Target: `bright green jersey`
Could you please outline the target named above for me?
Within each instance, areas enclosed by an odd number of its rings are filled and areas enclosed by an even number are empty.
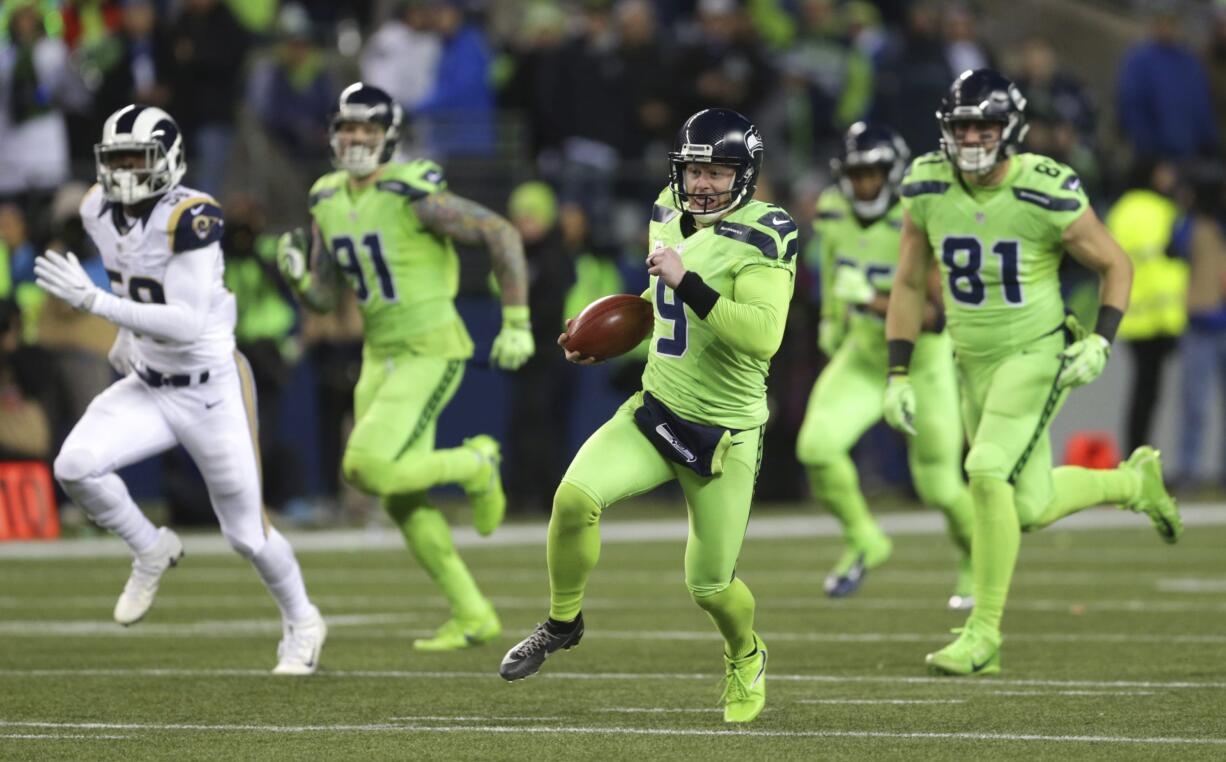
[[[403,352],[462,360],[472,355],[472,344],[454,305],[459,279],[459,262],[451,240],[424,229],[411,203],[428,195],[445,190],[446,184],[439,166],[423,159],[404,163],[387,163],[375,183],[356,192],[349,189],[347,172],[334,172],[319,178],[310,190],[310,211],[321,232],[324,246],[356,294],[363,320],[367,347],[381,354]]]
[[[1008,354],[1061,326],[1065,312],[1057,273],[1063,252],[1061,241],[1064,230],[1087,210],[1089,204],[1076,175],[1070,168],[1047,157],[1026,153],[1013,156],[1003,182],[992,188],[969,188],[943,153],[933,152],[915,159],[904,177],[901,194],[914,224],[926,234],[941,270],[948,327],[960,354],[984,356]]]
[[[881,217],[865,225],[855,215],[852,206],[836,186],[823,192],[818,201],[813,230],[818,237],[821,259],[823,315],[841,317],[849,306],[838,303],[831,291],[837,267],[856,267],[864,272],[870,284],[878,292],[888,294],[892,287],[899,256],[903,211],[902,203],[896,203]],[[884,318],[862,307],[852,307],[849,316],[849,340],[854,341],[858,350],[878,359],[883,369],[887,362],[887,347]],[[917,366],[931,362],[949,362],[948,340],[941,334],[925,332],[920,336],[912,365]]]
[[[851,205],[837,187],[831,187],[822,193],[818,201],[813,230],[818,238],[821,259],[823,314],[827,316],[840,316],[846,307],[833,298],[832,289],[836,268],[844,266],[854,267],[864,272],[871,286],[880,293],[888,293],[891,289],[898,262],[899,243],[903,212],[901,205],[895,204],[881,217],[865,225],[854,213]],[[850,328],[867,336],[877,334],[884,344],[884,318],[863,309],[855,309],[850,316]]]
[[[643,386],[683,419],[740,430],[761,426],[768,418],[765,383],[770,363],[734,349],[717,336],[711,326],[680,301],[663,281],[653,275],[648,294],[654,305],[655,321]],[[777,206],[757,201],[749,202],[714,225],[695,230],[688,216],[678,212],[669,189],[665,189],[656,200],[649,229],[650,248],[672,247],[679,251],[687,271],[694,271],[723,298],[735,299],[735,278],[751,268],[781,268],[794,276],[798,228],[788,213]]]

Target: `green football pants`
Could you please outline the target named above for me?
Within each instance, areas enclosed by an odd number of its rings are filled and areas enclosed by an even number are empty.
[[[474,453],[466,448],[434,449],[437,419],[461,382],[464,366],[463,360],[408,355],[382,356],[366,351],[355,393],[355,423],[341,464],[347,481],[363,491],[380,497],[385,509],[400,528],[413,555],[448,598],[455,617],[476,618],[489,608],[452,542],[450,530],[442,513],[430,505],[426,490],[440,484],[461,483],[473,478],[482,466]]]
[[[850,452],[853,446],[883,415],[883,395],[887,377],[886,356],[879,340],[852,334],[836,353],[814,384],[797,442],[797,457],[809,473],[813,494],[842,522],[846,538],[854,543],[856,536],[875,527],[862,493]],[[952,539],[964,551],[969,551],[971,514],[970,499],[961,469],[963,434],[960,422],[957,383],[949,336],[925,334],[918,343],[909,374],[917,397],[916,436],[908,438],[908,456],[914,486],[922,502],[945,513]]]
[[[685,582],[695,602],[706,610],[727,642],[727,653],[735,658],[751,651],[754,603],[750,590],[734,575],[748,520],[761,453],[762,427],[736,433],[725,457],[722,473],[706,478],[662,456],[636,426],[633,411],[642,404],[641,393],[633,396],[585,442],[566,472],[556,494],[549,528],[548,561],[551,586],[551,617],[563,621],[574,620],[581,608],[587,580],[600,555],[600,519],[604,508],[673,480],[679,481],[688,504],[689,530],[685,554]]]
[[[1057,390],[1055,382],[1063,363],[1059,355],[1066,345],[1064,331],[1057,331],[1006,357],[978,359],[960,355],[958,362],[965,425],[971,446],[965,464],[974,500],[973,563],[976,605],[971,619],[988,628],[998,631],[1020,541],[1020,531],[1040,528],[1079,510],[1104,503],[1123,503],[1137,491],[1137,475],[1125,469],[1098,471],[1074,467],[1052,468],[1049,426],[1067,397],[1067,391]]]

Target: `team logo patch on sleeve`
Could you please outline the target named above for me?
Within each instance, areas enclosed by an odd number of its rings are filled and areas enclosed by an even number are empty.
[[[173,211],[169,221],[170,243],[172,252],[180,252],[200,248],[221,240],[224,230],[224,222],[221,208],[211,199],[199,197],[181,202]]]

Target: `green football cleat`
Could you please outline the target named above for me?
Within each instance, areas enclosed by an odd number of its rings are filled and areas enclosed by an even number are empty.
[[[436,652],[460,650],[489,643],[499,637],[502,631],[501,623],[492,606],[484,617],[468,620],[453,618],[441,625],[433,637],[414,640],[413,649],[428,652]]]
[[[1183,528],[1177,505],[1167,492],[1163,481],[1161,459],[1161,452],[1149,446],[1143,445],[1134,450],[1121,467],[1132,469],[1140,477],[1140,487],[1136,496],[1123,507],[1136,512],[1142,512],[1148,515],[1162,539],[1168,543],[1175,543],[1182,533]]]
[[[463,446],[475,452],[482,461],[482,466],[475,478],[463,486],[472,506],[474,527],[479,534],[487,537],[501,524],[505,516],[506,502],[500,472],[500,445],[495,439],[487,435],[479,435],[464,440]]]
[[[724,718],[725,722],[749,722],[758,717],[764,707],[766,696],[766,670],[768,654],[765,643],[754,633],[755,650],[746,656],[734,660],[725,655],[726,673],[722,683],[722,693],[721,700],[725,707]]]
[[[952,610],[971,610],[974,606],[973,570],[970,556],[966,555],[959,559],[958,574],[954,592],[948,600],[948,608]]]
[[[926,655],[926,662],[931,672],[940,675],[964,676],[997,674],[1000,670],[1000,651],[1001,637],[998,632],[984,631],[969,621],[965,627],[954,629],[953,633],[959,633],[959,637],[952,643],[940,650]]]
[[[848,539],[844,552],[826,577],[824,583],[824,590],[829,597],[836,598],[846,597],[854,593],[862,583],[867,571],[883,564],[888,560],[892,552],[892,541],[875,526],[872,531],[857,537]]]

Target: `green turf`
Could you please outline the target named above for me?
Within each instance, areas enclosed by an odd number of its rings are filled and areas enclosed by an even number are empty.
[[[1177,547],[1166,547],[1139,521],[1136,531],[1047,531],[1025,539],[1006,625],[1002,675],[968,681],[926,677],[922,656],[947,642],[962,616],[942,609],[953,582],[953,553],[940,535],[896,536],[894,558],[852,599],[832,603],[821,596],[821,576],[838,551],[835,539],[750,541],[741,560],[741,574],[758,596],[760,629],[771,650],[767,708],[759,720],[743,730],[726,728],[717,707],[721,647],[706,616],[690,602],[682,580],[682,547],[675,543],[608,544],[589,588],[586,637],[580,649],[551,658],[541,676],[510,686],[495,675],[503,652],[545,614],[547,598],[543,547],[465,549],[477,577],[498,604],[507,630],[501,642],[475,651],[440,655],[416,654],[409,642],[445,619],[445,605],[405,552],[302,554],[308,585],[332,625],[321,674],[308,679],[271,677],[278,631],[275,610],[249,566],[236,557],[190,556],[168,576],[149,619],[127,631],[109,622],[111,608],[127,572],[123,559],[0,561],[0,759],[641,759],[943,759],[979,757],[994,759],[1222,759],[1226,744],[1226,527],[1193,527]]]

